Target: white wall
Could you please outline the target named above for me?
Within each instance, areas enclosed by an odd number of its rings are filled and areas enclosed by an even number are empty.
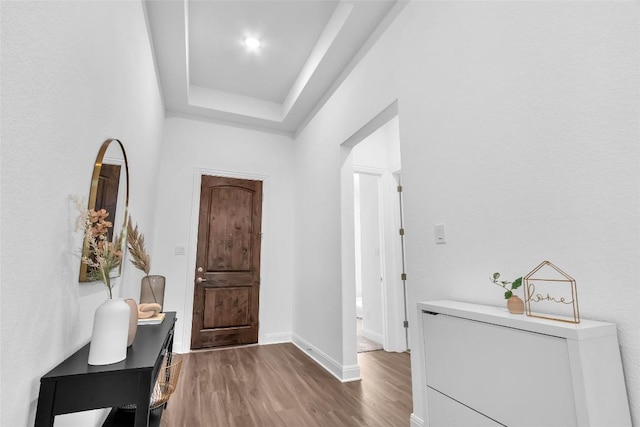
[[[121,139],[127,151],[131,171],[130,210],[144,225],[153,226],[157,162],[163,113],[141,2],[13,2],[1,1],[1,112],[2,246],[1,297],[1,424],[8,427],[33,425],[41,376],[90,340],[94,309],[107,298],[103,284],[78,284],[80,235],[72,230],[77,214],[69,200],[70,195],[88,197],[93,161],[102,142],[109,137]],[[76,417],[57,417],[56,424],[91,425],[94,415],[81,414]],[[134,269],[127,265],[115,293],[127,297],[127,281]]]
[[[331,144],[335,130],[331,128],[323,128],[321,121],[313,120],[297,138],[294,144],[295,153],[294,228],[294,248],[293,333],[293,338],[308,354],[314,355],[339,378],[345,366],[352,367],[357,364],[355,353],[350,360],[344,361],[342,343],[343,305],[341,259],[341,226],[338,220],[341,216],[341,165],[344,154],[338,144]],[[343,301],[353,307],[351,318],[355,319],[355,283],[353,283],[352,299]],[[353,326],[351,340],[354,350],[356,330]],[[353,184],[351,193],[343,198],[353,203]],[[345,215],[353,217],[353,209]],[[352,170],[347,176],[352,179]],[[326,114],[321,111],[317,117]],[[350,254],[356,251],[352,246]]]
[[[355,275],[354,277],[355,283],[356,309],[358,317],[362,317],[362,259],[361,236],[361,224],[360,220],[361,214],[361,205],[360,201],[361,197],[360,190],[360,176],[357,172],[353,174],[354,196],[354,239],[355,257],[354,261]]]
[[[525,274],[543,260],[549,259],[577,279],[581,316],[617,323],[634,424],[640,423],[640,348],[637,312],[639,303],[640,249],[638,216],[640,212],[638,104],[639,76],[638,2],[411,2],[296,139],[297,182],[296,201],[296,283],[303,281],[294,296],[294,331],[346,366],[352,362],[343,351],[340,326],[341,300],[340,207],[345,201],[340,189],[341,143],[398,98],[405,206],[407,266],[411,325],[416,325],[416,301],[449,298],[503,306],[502,296],[487,279],[497,269],[507,278]],[[415,425],[425,416],[418,385],[421,377],[418,348],[412,354]],[[435,246],[433,228],[435,223],[446,223],[447,244]],[[300,238],[302,229],[308,233],[308,243]]]
[[[201,175],[218,175],[263,180],[263,207],[259,343],[291,341],[292,261],[293,255],[293,145],[289,137],[231,127],[207,122],[169,116],[165,121],[158,187],[154,253],[152,260],[152,274],[166,275],[165,310],[178,312],[175,340],[176,351],[189,351],[193,302],[197,232],[197,218]],[[175,247],[185,247],[186,255],[175,255]]]
[[[365,170],[369,168],[377,169],[377,172],[387,171],[396,172],[401,169],[401,156],[399,136],[399,119],[397,115],[364,139],[353,148],[353,161],[355,170]]]

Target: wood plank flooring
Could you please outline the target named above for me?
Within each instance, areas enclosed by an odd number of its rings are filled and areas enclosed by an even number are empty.
[[[408,426],[412,408],[410,358],[408,353],[388,353],[381,351],[358,354],[362,381],[341,383],[292,344],[276,344],[271,345],[223,349],[185,354],[180,381],[162,417],[161,427],[309,427],[322,426],[331,427],[370,426],[375,427]]]

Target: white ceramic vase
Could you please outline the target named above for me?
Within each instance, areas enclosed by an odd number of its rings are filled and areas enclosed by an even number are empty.
[[[96,309],[90,346],[88,362],[89,365],[105,365],[120,362],[126,358],[127,342],[129,330],[130,314],[130,306],[122,299],[108,299]]]

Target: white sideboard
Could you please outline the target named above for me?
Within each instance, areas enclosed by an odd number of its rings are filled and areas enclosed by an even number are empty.
[[[419,322],[424,375],[422,381],[428,427],[472,427],[488,426],[533,427],[631,427],[631,421],[616,332],[615,324],[584,320],[575,324],[510,314],[507,309],[453,301],[437,301],[418,304]]]

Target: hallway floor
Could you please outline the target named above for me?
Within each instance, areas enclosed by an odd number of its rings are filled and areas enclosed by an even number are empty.
[[[383,349],[383,345],[363,336],[362,331],[362,318],[357,318],[357,352],[360,353],[381,350]]]
[[[379,351],[358,354],[362,381],[342,383],[319,366],[292,343],[241,347],[185,354],[179,385],[169,402],[161,421],[162,427],[280,427],[284,426],[329,427],[369,426],[376,427],[406,427],[409,423],[412,405],[410,357],[408,353],[390,353]]]

